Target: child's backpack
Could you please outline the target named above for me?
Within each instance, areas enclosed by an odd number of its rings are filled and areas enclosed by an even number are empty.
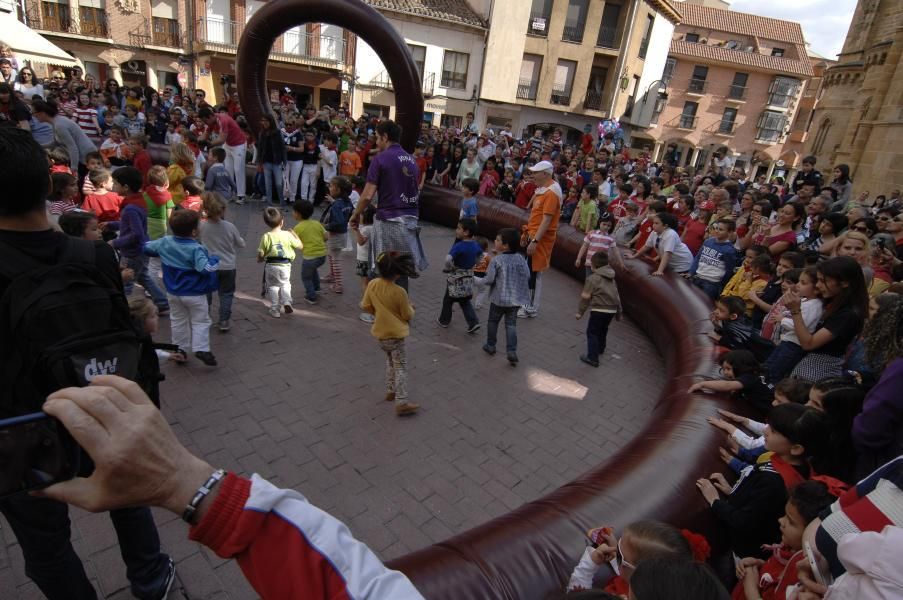
[[[114,374],[137,382],[146,390],[160,381],[159,365],[143,359],[144,354],[154,352],[152,345],[144,343],[132,323],[126,298],[113,280],[96,266],[94,242],[66,237],[61,261],[51,265],[43,264],[10,245],[0,241],[0,276],[10,281],[0,300],[0,337],[3,341],[3,355],[0,361],[0,379],[4,386],[0,394],[0,412],[15,415],[39,411],[47,395],[65,387],[87,385],[97,375]]]

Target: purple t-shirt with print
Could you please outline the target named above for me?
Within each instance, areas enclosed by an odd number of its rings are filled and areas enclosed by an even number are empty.
[[[386,220],[402,216],[419,216],[419,184],[420,174],[415,159],[398,144],[393,144],[373,157],[367,175],[366,182],[377,185],[378,196],[376,218],[380,220]]]

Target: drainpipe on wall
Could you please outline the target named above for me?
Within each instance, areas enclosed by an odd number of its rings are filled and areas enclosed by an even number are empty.
[[[608,118],[611,119],[615,117],[614,112],[619,92],[626,91],[620,89],[620,85],[621,73],[623,72],[626,61],[627,51],[629,49],[635,24],[636,17],[641,0],[633,0],[625,25],[626,31],[626,39],[621,45],[622,51],[619,55],[615,71],[615,93],[613,94],[611,104],[608,113]]]
[[[482,85],[485,74],[485,70],[488,48],[488,41],[489,29],[491,26],[494,10],[494,6],[495,0],[490,0],[490,8],[488,18],[488,25],[484,35],[482,61],[480,75],[476,97],[475,113],[479,106],[479,95],[483,89]],[[485,127],[481,127],[482,130]]]
[[[197,85],[196,77],[197,57],[194,51],[194,16],[195,0],[189,0],[186,3],[186,26],[187,34],[188,56],[190,60],[188,68],[189,68],[188,85],[189,89],[196,89]]]

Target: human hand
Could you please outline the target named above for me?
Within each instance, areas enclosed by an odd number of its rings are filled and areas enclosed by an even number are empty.
[[[688,388],[687,392],[689,393],[693,393],[703,388],[703,382],[698,382],[693,384]]]
[[[127,283],[134,280],[134,270],[130,268],[125,268],[120,271],[123,283]]]
[[[575,260],[574,266],[579,268],[581,266],[581,262],[578,258],[578,260]]]
[[[532,257],[535,253],[538,245],[535,241],[528,244],[526,250],[527,255]]]
[[[724,463],[729,465],[730,463],[735,457],[734,453],[723,447],[719,447],[719,455],[721,459]]]
[[[752,557],[748,557],[740,560],[736,566],[736,574],[738,579],[743,579],[746,573],[749,568],[755,568],[757,572],[759,567],[764,564],[764,561],[760,559]]]
[[[660,277],[664,275],[664,273],[660,271],[655,271],[651,273],[651,276]]]
[[[731,487],[722,473],[714,473],[710,475],[710,479],[713,483],[714,487],[726,495],[730,493]]]
[[[603,541],[590,555],[594,563],[600,565],[607,563],[617,558],[617,553],[618,541],[613,534],[603,531],[599,534]]]
[[[695,484],[704,498],[709,505],[713,504],[720,497],[718,491],[710,480],[705,478],[700,478]]]
[[[89,478],[77,478],[48,487],[35,494],[77,506],[94,513],[127,506],[160,506],[179,515],[191,499],[197,488],[213,471],[211,465],[193,455],[180,443],[162,415],[136,383],[114,376],[97,376],[88,387],[62,389],[50,395],[42,408],[49,414],[60,420],[79,445],[86,450],[95,463],[95,470]]]
[[[708,423],[724,431],[729,434],[732,434],[736,429],[736,427],[728,423],[724,420],[716,417],[708,417],[707,420]]]
[[[827,591],[827,586],[816,581],[809,561],[804,559],[797,562],[797,569],[798,581],[802,589],[798,591],[796,596],[797,600],[816,600],[822,598]]]
[[[731,412],[724,409],[718,409],[718,413],[727,419],[742,424],[746,422],[747,418],[736,414]]]
[[[754,290],[750,290],[747,295],[747,298],[751,300],[755,300],[759,298],[759,293]]]
[[[780,313],[773,313],[768,319],[769,323],[777,324],[781,322],[784,317],[784,315]]]
[[[791,311],[791,313],[799,309],[801,305],[801,299],[797,292],[789,291],[782,296],[785,307]]]

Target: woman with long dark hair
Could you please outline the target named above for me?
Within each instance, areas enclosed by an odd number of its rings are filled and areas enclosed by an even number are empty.
[[[833,178],[829,186],[837,191],[837,200],[830,208],[831,211],[843,211],[847,205],[850,199],[852,187],[852,182],[850,178],[850,167],[846,164],[839,164],[833,168]]]
[[[112,79],[108,79],[104,87],[104,91],[110,94],[116,105],[120,107],[120,110],[123,106],[123,98],[118,81]]]
[[[773,258],[777,260],[783,252],[794,249],[796,242],[796,232],[802,224],[806,215],[804,207],[798,203],[788,203],[778,210],[776,223],[771,228],[768,235],[765,239],[765,244]]]
[[[281,133],[272,114],[266,113],[261,116],[260,124],[261,128],[258,135],[257,144],[257,164],[262,168],[265,182],[265,197],[268,205],[279,206],[283,204],[283,166],[287,159],[286,148]],[[288,209],[287,204],[284,209]]]
[[[22,93],[24,102],[30,104],[34,95],[39,95],[43,97],[44,89],[40,82],[35,76],[34,72],[31,68],[26,66],[20,69],[14,85],[15,91]]]
[[[851,257],[834,257],[817,265],[818,275],[817,289],[824,305],[824,311],[813,332],[808,329],[802,315],[800,295],[792,291],[783,296],[784,305],[791,313],[794,329],[802,349],[809,353],[794,368],[792,376],[814,382],[829,377],[842,376],[845,355],[848,347],[861,333],[868,311],[869,302],[867,288],[861,266]]]

